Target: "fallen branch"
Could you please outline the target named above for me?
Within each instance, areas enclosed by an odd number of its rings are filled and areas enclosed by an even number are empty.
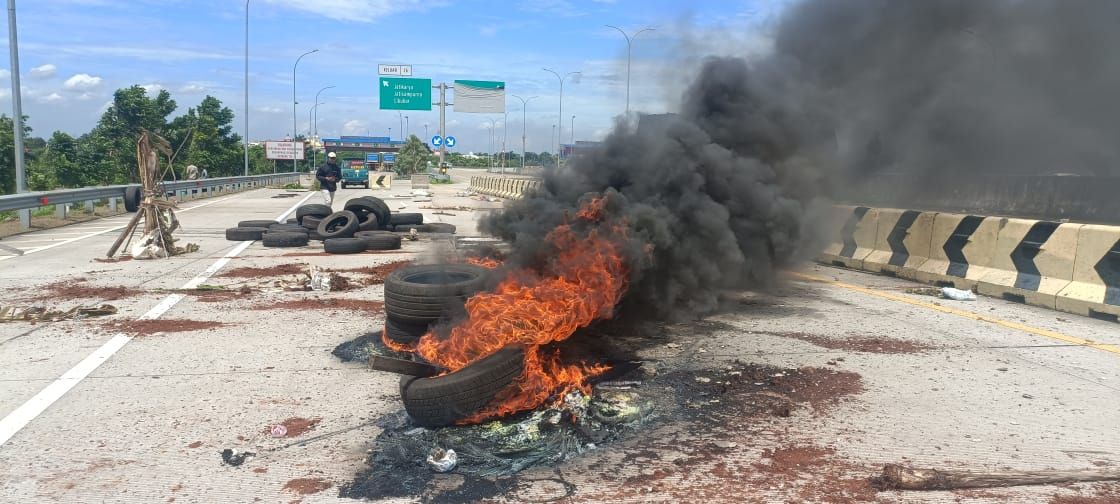
[[[1015,486],[1120,480],[1120,471],[1032,471],[989,473],[982,473],[909,468],[894,464],[884,465],[882,474],[871,479],[872,486],[880,490],[944,490],[986,488]]]

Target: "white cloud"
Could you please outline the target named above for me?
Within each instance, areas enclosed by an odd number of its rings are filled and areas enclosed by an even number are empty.
[[[29,71],[29,77],[36,79],[48,79],[55,76],[57,72],[56,66],[52,64],[46,64],[33,68]]]
[[[39,98],[38,101],[41,103],[56,103],[64,101],[65,99],[63,96],[56,92],[53,92],[48,95]]]
[[[165,89],[161,84],[155,83],[150,83],[148,84],[140,85],[141,89],[142,87],[148,95],[153,96],[158,95],[159,91]]]
[[[256,109],[259,112],[270,114],[277,114],[285,112],[284,110],[278,107],[272,107],[267,106],[263,107],[260,107]]]
[[[493,25],[489,25],[485,26],[482,26],[479,30],[480,35],[488,37],[492,37],[496,35],[498,31],[498,27]]]
[[[352,119],[343,124],[343,129],[345,133],[352,134],[364,134],[367,130],[369,124],[365,121],[356,119]]]
[[[0,69],[0,79],[6,79],[10,77],[10,71],[6,69]]]
[[[200,94],[207,91],[208,87],[200,83],[192,82],[184,85],[179,88],[179,92],[185,94]]]
[[[102,83],[102,78],[83,73],[80,73],[73,76],[66,80],[64,84],[65,89],[73,91],[88,91],[96,89],[100,87]]]
[[[138,60],[168,62],[195,60],[233,60],[242,58],[238,53],[164,47],[137,47],[115,46],[77,45],[70,46],[35,43],[21,44],[21,49],[44,52],[77,56],[117,57]]]
[[[447,3],[439,0],[266,0],[270,3],[341,21],[373,22],[377,19],[401,12],[434,9]]]

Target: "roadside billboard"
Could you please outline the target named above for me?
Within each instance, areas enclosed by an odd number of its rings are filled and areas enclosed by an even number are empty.
[[[278,141],[264,141],[266,159],[273,160],[305,160],[305,155],[304,142]]]
[[[479,113],[502,113],[506,111],[505,94],[505,83],[499,81],[454,80],[454,112]]]

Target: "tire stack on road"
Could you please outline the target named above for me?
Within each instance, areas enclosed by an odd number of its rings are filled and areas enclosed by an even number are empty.
[[[478,266],[466,264],[441,264],[437,265],[418,265],[399,269],[390,274],[384,282],[387,338],[398,344],[412,346],[429,330],[430,326],[441,321],[451,319],[463,313],[465,300],[484,288],[489,270]]]
[[[430,223],[424,224],[423,213],[397,213],[391,215],[387,228],[399,233],[408,233],[414,229],[419,233],[446,233],[451,234],[455,233],[456,229],[454,225],[443,223]]]
[[[391,212],[387,205],[379,198],[367,196],[347,201],[344,211],[334,212],[330,206],[321,204],[306,204],[297,208],[296,217],[283,223],[270,220],[251,220],[239,222],[237,227],[226,229],[226,239],[236,241],[261,241],[265,247],[291,247],[306,246],[312,240],[322,241],[326,252],[336,254],[358,253],[368,250],[387,250],[400,249],[401,238],[384,229],[389,223]]]

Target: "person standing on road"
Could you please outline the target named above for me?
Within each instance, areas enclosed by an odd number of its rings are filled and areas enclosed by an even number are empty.
[[[333,202],[333,196],[337,188],[337,182],[342,176],[340,167],[336,164],[336,153],[329,152],[325,163],[316,170],[316,177],[320,184],[322,194],[326,205],[330,206]]]
[[[199,176],[199,172],[198,167],[192,164],[187,166],[186,171],[186,180],[197,180]]]

